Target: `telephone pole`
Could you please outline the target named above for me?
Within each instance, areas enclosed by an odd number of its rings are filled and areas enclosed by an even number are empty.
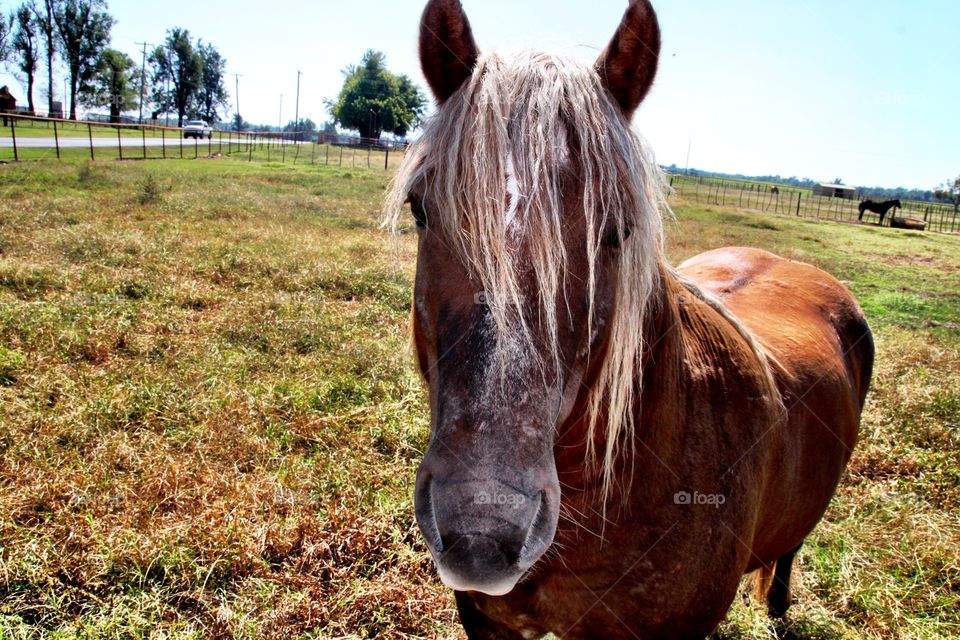
[[[239,78],[243,74],[235,74],[235,95],[236,117],[235,126],[238,133],[241,129],[242,119],[241,121],[239,106]]]
[[[139,123],[143,124],[143,106],[145,90],[145,82],[146,78],[145,73],[145,61],[148,46],[153,46],[152,44],[144,42],[138,42],[134,44],[143,45],[142,56],[141,74],[140,83],[139,118]]]
[[[280,111],[278,119],[278,127],[280,132],[282,133],[283,129],[282,122],[282,115],[283,97],[283,93],[281,93],[280,96]]]
[[[295,139],[299,129],[299,106],[300,84],[300,79],[302,74],[299,69],[297,72],[297,84],[296,103],[295,112],[294,127]]]

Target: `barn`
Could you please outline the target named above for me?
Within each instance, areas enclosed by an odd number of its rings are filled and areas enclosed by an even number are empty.
[[[852,200],[856,198],[856,188],[851,186],[829,183],[820,183],[814,187],[813,192],[816,195],[827,197],[848,199]]]

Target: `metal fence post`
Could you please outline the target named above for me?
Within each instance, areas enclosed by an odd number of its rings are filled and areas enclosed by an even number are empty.
[[[798,192],[798,196],[796,214],[799,217],[801,214],[801,202],[802,192]]]
[[[121,130],[119,126],[117,128],[118,151],[119,160],[123,160],[122,149]]]
[[[385,152],[385,156],[384,169],[386,172],[388,169],[389,155],[389,147],[387,147]]]
[[[179,145],[180,159],[183,159],[183,131],[178,129],[178,135]]]
[[[252,162],[252,156],[256,138],[254,134],[248,134],[248,162]]]
[[[165,128],[161,128],[162,148],[162,155],[163,159],[167,159],[166,158],[165,132],[166,130]]]
[[[88,136],[90,147],[90,151],[91,161],[95,160],[94,148],[92,132],[92,125],[88,123]]]
[[[55,139],[56,152],[57,158],[60,159],[61,157],[61,152],[60,150],[59,139],[57,122],[55,119],[53,122],[54,137]]]
[[[143,158],[146,159],[147,157],[146,134],[146,127],[141,124],[142,141],[143,147]]]
[[[195,136],[194,135],[195,145],[195,159],[199,158],[198,157],[199,145],[199,140],[200,139]]]

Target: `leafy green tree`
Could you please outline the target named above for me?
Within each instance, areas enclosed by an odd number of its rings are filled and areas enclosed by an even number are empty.
[[[184,29],[174,28],[168,32],[165,44],[155,49],[151,56],[152,78],[154,86],[153,101],[163,112],[167,112],[171,105],[175,108],[178,118],[178,126],[182,126],[186,114],[191,111],[203,81],[203,59],[194,47],[188,31]]]
[[[43,41],[46,60],[47,80],[48,115],[53,115],[55,98],[53,75],[55,66],[54,62],[57,50],[57,44],[56,25],[54,16],[59,7],[58,0],[30,0],[30,6],[38,32]]]
[[[934,197],[939,200],[948,202],[953,204],[956,213],[960,207],[960,175],[956,179],[949,180],[934,191]]]
[[[69,74],[70,100],[70,119],[77,120],[78,93],[90,91],[89,84],[97,72],[100,58],[110,39],[110,32],[115,20],[106,12],[107,6],[105,0],[63,0],[53,15],[59,37],[60,49]]]
[[[313,133],[317,131],[317,125],[309,118],[301,118],[298,123],[292,120],[284,127],[283,131],[288,132],[297,131],[295,132]]]
[[[196,96],[194,114],[213,125],[220,120],[219,111],[228,107],[229,94],[225,86],[226,61],[215,47],[211,44],[198,43],[197,51],[202,61],[201,83]]]
[[[38,35],[35,29],[34,16],[29,5],[25,4],[19,7],[15,14],[15,30],[12,37],[11,47],[16,68],[22,73],[27,85],[28,110],[32,113],[36,111],[33,97],[36,73],[39,67],[40,57],[40,44]]]
[[[95,76],[80,94],[81,103],[89,106],[110,107],[110,122],[120,122],[121,113],[135,108],[138,103],[139,72],[133,60],[122,52],[108,48],[102,53]]]
[[[344,72],[345,78],[344,85],[336,101],[328,101],[327,105],[335,121],[347,129],[359,130],[361,137],[378,139],[384,131],[403,136],[420,124],[427,102],[421,90],[406,75],[396,75],[386,70],[384,53],[369,49],[364,55],[360,65],[348,67]]]
[[[15,14],[11,14],[9,17],[5,17],[0,13],[0,62],[7,61],[10,52],[8,44],[15,17]]]

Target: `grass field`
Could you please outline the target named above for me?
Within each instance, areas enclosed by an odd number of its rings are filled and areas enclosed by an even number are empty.
[[[414,522],[411,493],[414,473],[429,436],[424,394],[406,353],[406,328],[415,244],[408,235],[397,246],[378,229],[378,208],[390,174],[378,169],[215,160],[91,164],[39,162],[0,167],[0,638],[459,637],[451,594],[438,583]],[[824,267],[849,284],[869,315],[879,345],[876,372],[857,452],[829,512],[800,554],[797,597],[787,624],[771,626],[759,608],[738,600],[718,638],[953,638],[960,629],[960,238],[705,208],[676,202],[677,222],[669,224],[669,253],[675,262],[707,248],[732,244],[756,245]]]

